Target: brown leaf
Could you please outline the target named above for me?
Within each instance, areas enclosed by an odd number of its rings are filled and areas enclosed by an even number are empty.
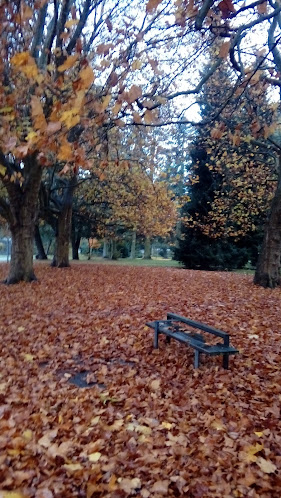
[[[148,13],[152,13],[158,6],[163,1],[161,0],[149,0],[146,5],[146,10]]]
[[[162,480],[159,480],[154,483],[151,489],[152,492],[156,493],[160,493],[167,494],[168,492],[168,487],[170,483],[170,481],[166,479]]]
[[[229,41],[225,42],[220,46],[219,54],[219,57],[224,58],[226,58],[228,55],[231,44],[231,42]]]
[[[267,13],[268,4],[267,6],[267,0],[265,0],[265,1],[257,5],[257,9],[258,13],[262,15]]]
[[[141,480],[138,478],[131,478],[133,479],[126,478],[122,478],[120,481],[119,486],[123,491],[129,494],[142,487],[141,486]]]

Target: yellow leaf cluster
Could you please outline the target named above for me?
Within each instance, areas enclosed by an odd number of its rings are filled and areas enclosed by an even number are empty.
[[[30,79],[36,78],[38,75],[38,69],[35,61],[33,57],[26,51],[15,54],[11,59],[11,63],[16,67]]]
[[[70,110],[68,110],[63,112],[60,118],[60,121],[64,124],[65,124],[68,129],[72,128],[74,126],[80,122],[79,108],[74,108]]]

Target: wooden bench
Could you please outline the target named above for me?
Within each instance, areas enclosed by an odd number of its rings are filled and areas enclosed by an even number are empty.
[[[204,324],[178,315],[173,313],[167,313],[167,320],[159,320],[146,323],[146,325],[154,329],[154,348],[158,348],[158,342],[159,334],[162,334],[166,336],[166,342],[170,343],[171,338],[190,346],[195,350],[194,367],[198,368],[200,364],[200,354],[203,353],[209,355],[223,355],[223,367],[228,370],[229,366],[229,355],[238,353],[240,352],[229,344],[229,334],[227,333]],[[203,334],[195,331],[198,330],[206,332],[222,339],[224,341],[216,344],[208,344]],[[190,330],[182,325],[193,328]]]

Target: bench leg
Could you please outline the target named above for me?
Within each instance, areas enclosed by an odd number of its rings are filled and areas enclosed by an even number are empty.
[[[228,369],[229,367],[229,355],[227,354],[223,354],[223,367],[224,369]]]
[[[171,340],[172,339],[168,336],[166,336],[166,343],[170,344]]]
[[[159,334],[158,327],[155,328],[154,337],[154,348],[157,349],[158,349],[159,345],[158,347],[158,336]]]
[[[194,364],[194,368],[198,368],[200,364],[200,352],[197,350],[195,350]]]

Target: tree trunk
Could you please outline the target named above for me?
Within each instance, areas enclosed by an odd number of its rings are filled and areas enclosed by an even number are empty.
[[[274,197],[272,201],[270,212],[265,226],[263,242],[259,256],[256,270],[254,278],[254,283],[263,287],[275,288],[278,285],[280,285],[280,267],[281,245],[281,171],[279,167],[278,182]]]
[[[57,222],[57,228],[55,249],[52,266],[60,268],[66,267],[70,267],[69,258],[69,248],[71,228],[72,212],[72,206],[65,206],[59,214]]]
[[[41,166],[37,163],[35,154],[24,159],[24,182],[21,186],[18,182],[7,182],[5,185],[8,193],[10,205],[10,213],[9,224],[12,240],[11,257],[9,273],[5,283],[12,284],[22,281],[29,282],[36,280],[36,278],[33,267],[33,251],[34,231],[38,208],[38,198],[42,172]]]
[[[145,239],[144,250],[144,254],[143,259],[149,260],[150,258],[151,260],[151,240],[149,236],[146,236]]]
[[[178,249],[179,249],[180,245],[180,240],[182,232],[182,221],[180,220],[178,220],[176,224],[176,231],[175,248]]]
[[[81,236],[79,234],[77,235],[74,234],[73,238],[72,236],[72,259],[75,260],[79,260],[79,249],[81,240]]]
[[[47,256],[44,248],[41,236],[40,231],[38,224],[35,225],[35,230],[34,237],[37,250],[37,252],[36,259],[43,260],[47,260]]]
[[[75,174],[73,176],[64,188],[64,192],[63,197],[61,201],[62,206],[57,219],[56,241],[54,255],[52,263],[52,266],[55,267],[61,268],[70,266],[69,259],[69,248],[71,231],[72,215],[72,210],[73,196],[74,190],[77,184],[77,178]]]
[[[136,257],[136,230],[133,230],[132,235],[131,246],[130,257],[131,259],[135,259]]]
[[[75,221],[73,215],[72,217],[72,227],[71,232],[72,252],[72,259],[75,260],[79,260],[79,250],[81,239],[81,237],[80,230],[75,228]]]
[[[109,243],[108,239],[104,239],[103,244],[103,258],[109,258]]]
[[[116,239],[111,239],[110,242],[109,259],[113,260],[117,260],[118,259],[117,248],[117,244]]]

